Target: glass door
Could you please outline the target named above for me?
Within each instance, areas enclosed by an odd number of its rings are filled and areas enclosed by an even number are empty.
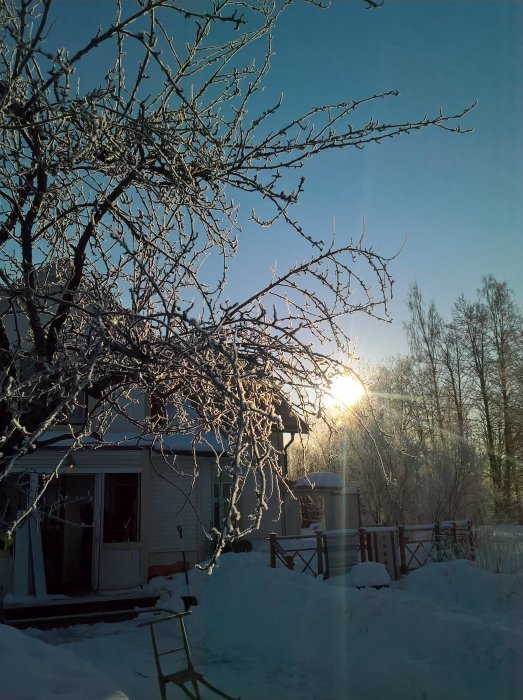
[[[47,594],[84,595],[92,590],[93,550],[93,541],[95,506],[94,495],[95,475],[91,474],[80,475],[76,474],[71,475],[67,474],[56,478],[46,489],[40,510],[40,523]]]

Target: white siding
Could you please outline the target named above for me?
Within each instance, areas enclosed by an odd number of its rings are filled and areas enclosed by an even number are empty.
[[[142,450],[107,449],[91,450],[85,449],[73,453],[72,458],[74,465],[73,474],[77,469],[79,473],[91,473],[97,471],[124,471],[129,468],[136,470],[140,468],[142,463]],[[42,448],[37,450],[33,453],[24,457],[17,462],[16,471],[50,471],[56,468],[65,455],[65,451],[61,449]],[[60,473],[65,473],[69,471],[65,463]]]
[[[104,547],[100,560],[100,567],[99,590],[106,591],[127,589],[137,587],[144,582],[141,575],[140,568],[140,548],[133,543],[129,543],[117,548],[112,548]]]
[[[65,455],[65,450],[55,449],[39,449],[34,452],[18,460],[15,467],[14,472],[29,471],[37,470],[40,471],[51,471],[57,467]]]
[[[254,541],[264,540],[267,539],[269,533],[274,532],[280,535],[286,535],[285,531],[283,515],[280,518],[279,509],[280,499],[277,490],[276,483],[271,484],[271,475],[267,467],[267,491],[271,494],[268,500],[268,509],[263,514],[262,520],[259,529],[251,533],[247,538]],[[253,475],[249,473],[242,494],[240,503],[241,523],[244,527],[250,523],[249,514],[254,512],[256,505],[255,482]],[[285,496],[282,491],[281,497]]]
[[[203,528],[208,528],[212,519],[211,491],[213,459],[206,457],[198,457],[198,465],[199,475],[194,485],[191,477],[193,466],[192,457],[177,456],[175,468],[171,468],[158,456],[153,456],[153,464],[149,472],[149,489],[147,509],[146,537],[150,565],[159,564],[171,564],[181,560],[182,548],[177,526],[182,526],[185,550],[192,565],[203,558],[205,539]]]
[[[260,528],[248,535],[247,539],[254,541],[267,540],[269,533],[274,532],[282,536],[287,534],[285,511],[287,496],[283,489],[278,494],[278,486],[271,470],[267,466],[265,470],[267,495],[269,495],[268,502],[268,508],[263,514]],[[254,477],[251,472],[247,477],[240,501],[241,523],[244,528],[251,523],[249,515],[253,513],[256,507],[256,486]],[[273,431],[271,441],[280,452],[280,466],[283,466],[284,434],[278,431]],[[295,517],[291,517],[291,534],[296,534],[293,529]],[[280,513],[280,498],[283,502]]]

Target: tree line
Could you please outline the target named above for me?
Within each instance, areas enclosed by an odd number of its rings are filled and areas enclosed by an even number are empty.
[[[394,357],[368,372],[366,378],[367,395],[363,401],[335,416],[334,425],[317,424],[305,449],[294,452],[294,469],[326,469],[344,472],[348,481],[360,484],[367,520],[375,522],[416,522],[469,516],[523,521],[522,487],[523,483],[523,313],[509,286],[490,275],[484,278],[475,298],[458,297],[448,317],[444,317],[433,301],[427,304],[417,283],[411,288],[408,299],[409,321],[404,325],[410,351],[406,355]]]

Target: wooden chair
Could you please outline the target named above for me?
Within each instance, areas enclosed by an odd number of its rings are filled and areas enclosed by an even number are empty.
[[[199,684],[201,684],[209,689],[214,693],[228,700],[239,700],[221,691],[207,681],[202,674],[194,669],[188,640],[184,622],[184,617],[191,614],[191,610],[166,616],[159,619],[140,624],[139,626],[149,626],[157,671],[161,700],[166,700],[166,689],[167,683],[172,683],[179,687],[188,697],[194,700],[201,700]],[[172,620],[178,620],[183,645],[164,651],[159,650],[158,641],[156,636],[155,625]],[[173,673],[166,673],[162,670],[161,657],[183,651],[185,654],[186,667]],[[192,685],[192,692],[186,685]]]

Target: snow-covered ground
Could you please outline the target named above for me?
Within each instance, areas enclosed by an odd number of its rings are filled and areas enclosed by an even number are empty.
[[[387,588],[350,588],[350,575],[325,581],[281,568],[270,570],[267,553],[225,554],[212,576],[191,572],[192,593],[200,600],[187,623],[196,668],[218,687],[245,700],[521,700],[523,696],[523,569],[511,574],[495,574],[467,561],[429,564]],[[0,700],[151,700],[159,696],[148,628],[138,627],[140,619],[121,623],[84,625],[58,630],[21,632],[0,626]],[[179,610],[184,578],[177,576],[173,582],[160,578],[151,583],[162,590],[162,606]],[[167,623],[162,628],[162,642],[172,647],[175,626]],[[171,685],[167,696],[173,699],[184,696]]]

